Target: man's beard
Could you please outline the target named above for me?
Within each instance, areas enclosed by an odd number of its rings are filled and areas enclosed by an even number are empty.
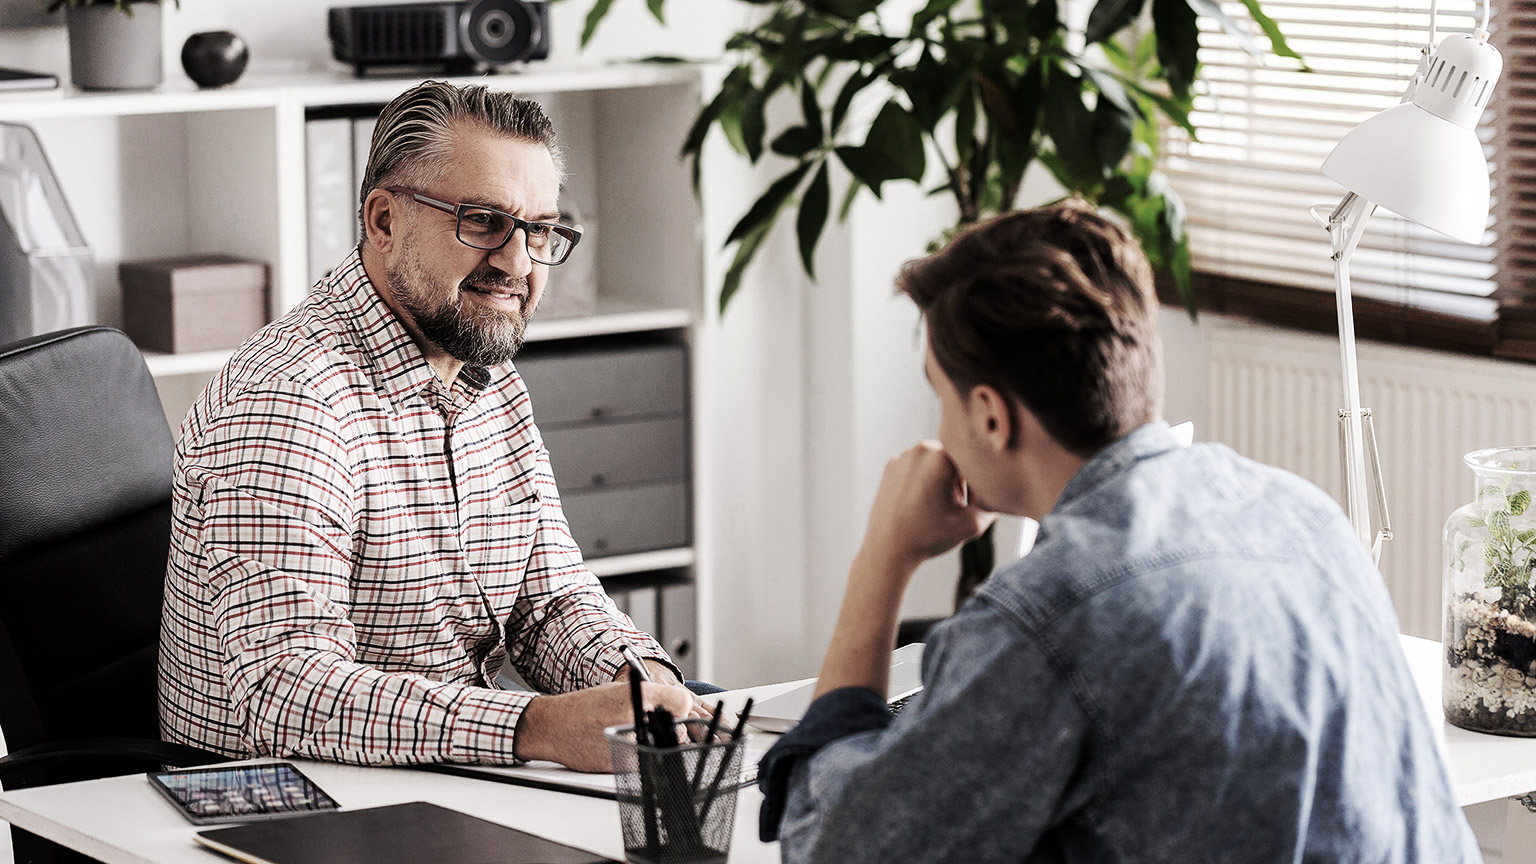
[[[526,277],[513,277],[489,265],[477,270],[460,283],[454,298],[434,303],[430,300],[430,280],[415,253],[408,253],[399,266],[386,271],[386,278],[394,297],[411,317],[426,339],[453,358],[468,365],[491,366],[509,362],[522,347],[528,314],[532,311],[527,305],[532,296]],[[522,312],[505,312],[490,308],[465,308],[464,295],[471,285],[522,293],[524,299]]]

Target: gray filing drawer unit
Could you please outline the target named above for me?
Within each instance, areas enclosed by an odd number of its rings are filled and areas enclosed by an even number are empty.
[[[529,343],[514,362],[529,389],[534,416],[549,453],[572,534],[588,560],[650,551],[688,547],[692,542],[688,357],[685,343],[663,336],[598,337]],[[689,568],[605,576],[605,589],[641,629],[656,635],[688,677],[697,674],[695,588]]]
[[[690,545],[688,376],[685,345],[675,342],[590,339],[529,345],[515,362],[532,398],[534,416],[548,448],[566,516],[574,536],[586,556],[593,558]]]

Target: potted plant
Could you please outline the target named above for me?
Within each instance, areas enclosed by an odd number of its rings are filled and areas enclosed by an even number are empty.
[[[792,204],[802,266],[814,280],[814,251],[833,209],[829,162],[838,161],[853,178],[837,213],[845,219],[854,196],[866,189],[879,197],[885,182],[932,182],[932,194],[951,194],[957,207],[955,229],[1015,207],[1027,168],[1039,161],[1070,194],[1124,215],[1157,270],[1171,278],[1191,317],[1195,312],[1183,202],[1156,166],[1161,127],[1171,122],[1196,135],[1189,118],[1199,66],[1198,18],[1209,17],[1256,57],[1260,51],[1249,24],[1263,32],[1275,54],[1300,60],[1256,0],[1243,0],[1252,22],[1234,20],[1216,0],[1097,0],[1080,32],[1063,21],[1057,0],[778,0],[746,0],[762,10],[758,23],[727,41],[734,62],[717,95],[701,110],[681,150],[694,161],[695,187],[705,135],[717,125],[737,151],[756,164],[769,151],[788,161],[788,167],[740,217],[726,243],[736,249],[718,300],[723,311],[777,219]],[[993,556],[989,535],[963,549],[959,598],[991,571]],[[770,126],[765,106],[780,93],[799,100],[799,116],[783,127]],[[581,38],[584,46],[613,5],[613,0],[595,0]],[[882,102],[870,123],[855,122],[855,100],[874,96]],[[646,0],[651,13],[661,21],[665,0]]]
[[[69,44],[71,81],[79,88],[99,90],[146,89],[158,86],[162,80],[162,18],[159,0],[47,0],[47,11],[65,10]]]

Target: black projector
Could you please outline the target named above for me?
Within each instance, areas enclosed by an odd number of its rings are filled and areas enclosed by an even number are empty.
[[[547,58],[549,49],[548,6],[543,0],[455,0],[451,2],[427,2],[369,6],[334,7],[329,10],[329,34],[335,59],[354,66],[359,77],[372,67],[423,66],[442,67],[448,74],[469,74],[479,68]]]

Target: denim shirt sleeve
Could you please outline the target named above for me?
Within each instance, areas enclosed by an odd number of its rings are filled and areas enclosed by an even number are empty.
[[[776,840],[787,797],[792,770],[801,759],[812,755],[826,745],[849,735],[889,726],[893,716],[884,700],[874,691],[860,687],[844,687],[826,693],[816,699],[796,726],[776,742],[759,763],[758,782],[765,799],[760,811],[759,837],[766,842]]]
[[[1007,616],[974,601],[930,640],[924,662],[925,689],[887,726],[874,715],[886,709],[875,693],[838,691],[824,695],[802,737],[781,739],[778,757],[762,764],[767,794],[787,788],[778,830],[784,864],[968,861],[1017,863],[1039,844],[1043,833],[1078,814],[1091,797],[1094,780],[1080,771],[1090,736],[1088,716],[1042,650]]]

